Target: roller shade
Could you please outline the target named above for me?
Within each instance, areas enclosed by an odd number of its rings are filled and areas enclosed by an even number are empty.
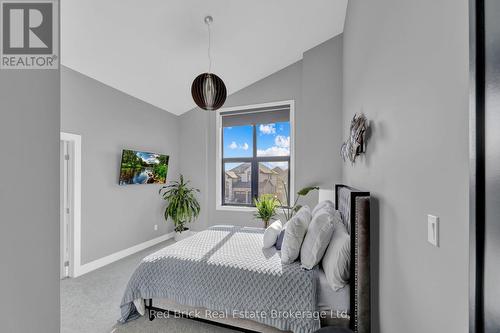
[[[222,126],[225,127],[239,126],[255,124],[267,124],[281,122],[288,122],[290,119],[290,105],[283,105],[281,106],[276,106],[243,110],[239,111],[229,111],[221,113],[222,119]]]

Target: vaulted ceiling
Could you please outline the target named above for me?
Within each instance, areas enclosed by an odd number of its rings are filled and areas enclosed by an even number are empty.
[[[343,29],[347,4],[347,0],[152,0],[145,1],[131,0],[72,0],[61,3],[61,40],[62,64],[128,94],[175,114],[182,114],[195,106],[190,94],[191,81],[199,74],[208,70],[207,48],[208,34],[203,19],[207,14],[213,15],[212,34],[212,71],[224,79],[229,95],[301,59],[303,52],[341,33]]]

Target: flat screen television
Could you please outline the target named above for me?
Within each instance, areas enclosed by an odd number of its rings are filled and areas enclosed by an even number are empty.
[[[167,176],[168,168],[169,156],[162,154],[130,150],[123,150],[121,159],[119,183],[120,185],[143,184],[165,184]]]

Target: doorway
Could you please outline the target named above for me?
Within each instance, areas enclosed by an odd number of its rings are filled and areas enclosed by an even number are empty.
[[[78,276],[78,270],[80,266],[80,242],[81,196],[81,138],[79,135],[67,133],[61,133],[60,142],[60,279]]]

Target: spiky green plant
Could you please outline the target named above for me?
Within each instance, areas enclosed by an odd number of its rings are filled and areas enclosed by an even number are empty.
[[[255,205],[257,210],[254,215],[256,218],[261,219],[264,223],[264,228],[267,228],[271,219],[276,216],[276,210],[280,204],[276,197],[271,194],[263,194],[258,198],[254,200]]]
[[[170,182],[170,184],[161,188],[159,192],[163,199],[167,201],[167,206],[164,214],[166,222],[170,217],[175,225],[175,231],[179,232],[186,231],[185,224],[192,222],[199,216],[201,208],[199,203],[194,193],[200,192],[198,189],[188,186],[189,181],[184,181],[183,175],[180,175],[180,180]]]

